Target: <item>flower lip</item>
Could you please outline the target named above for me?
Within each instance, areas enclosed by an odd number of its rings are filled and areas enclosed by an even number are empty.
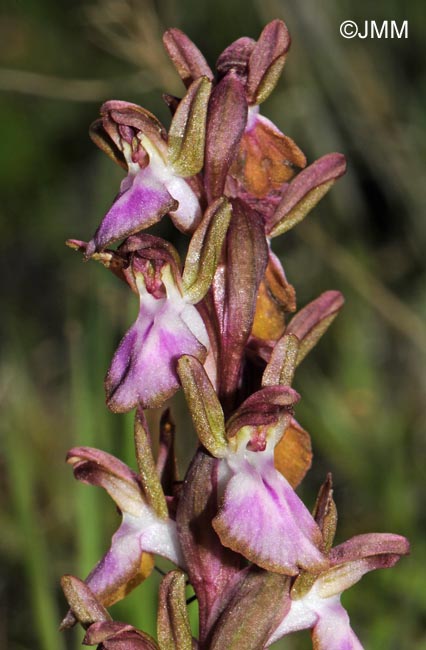
[[[95,143],[128,172],[121,184],[118,195],[96,231],[86,250],[87,257],[102,250],[110,244],[151,226],[159,221],[164,215],[169,214],[175,224],[181,231],[188,232],[195,228],[201,218],[201,210],[197,196],[191,187],[168,162],[168,152],[167,133],[155,116],[141,107],[127,102],[113,100],[105,103],[101,109],[102,119],[92,125],[91,136]]]
[[[178,390],[177,361],[184,354],[189,354],[204,361],[209,345],[208,335],[202,319],[195,306],[187,299],[183,290],[177,255],[170,245],[163,245],[162,240],[149,235],[138,235],[121,248],[119,252],[131,251],[131,261],[126,273],[126,278],[131,287],[139,293],[140,305],[138,317],[121,341],[113,359],[105,380],[105,389],[109,408],[114,412],[127,412],[139,404],[144,408],[158,408]]]
[[[321,533],[312,516],[286,480],[274,467],[273,452],[273,443],[269,442],[264,451],[250,451],[243,445],[235,452],[230,452],[226,458],[220,460],[220,479],[225,491],[218,514],[213,521],[213,526],[224,545],[241,554],[252,562],[267,570],[294,576],[298,574],[301,568],[317,573],[327,568],[329,563],[319,548],[321,540]]]

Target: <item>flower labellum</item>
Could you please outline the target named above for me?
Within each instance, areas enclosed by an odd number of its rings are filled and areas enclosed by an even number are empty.
[[[139,256],[134,254],[129,272],[131,281],[139,292],[140,306],[139,313],[136,321],[123,338],[114,356],[105,381],[105,385],[108,407],[115,412],[126,412],[139,405],[143,408],[152,408],[160,406],[179,388],[176,366],[178,358],[184,354],[190,354],[204,361],[209,345],[208,336],[202,319],[195,306],[187,301],[182,291],[179,272],[170,256],[162,260],[155,259],[155,249],[144,249]]]

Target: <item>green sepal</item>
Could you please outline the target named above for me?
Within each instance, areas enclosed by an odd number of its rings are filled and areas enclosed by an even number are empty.
[[[333,544],[336,531],[338,518],[336,505],[333,498],[332,476],[330,472],[319,491],[313,513],[313,516],[317,523],[321,531],[323,538],[323,547],[321,550],[327,555],[330,551]]]
[[[74,576],[70,575],[64,575],[61,580],[62,589],[71,609],[72,613],[82,626],[86,628],[95,622],[112,620],[109,614],[105,608],[97,599],[85,582]],[[61,629],[67,628],[67,616],[61,625]]]
[[[137,463],[145,497],[148,503],[159,517],[163,519],[167,519],[169,515],[166,501],[153,457],[150,439],[144,414],[142,409],[138,409],[136,413],[134,427],[134,435]]]
[[[189,355],[184,355],[179,360],[177,369],[198,437],[205,448],[216,458],[223,458],[227,452],[227,442],[225,432],[225,424],[223,412],[215,391],[202,365],[196,358]]]
[[[178,105],[173,117],[169,131],[168,140],[168,159],[175,173],[183,177],[193,176],[202,170],[204,159],[207,110],[212,84],[206,77],[201,77],[192,83],[185,95]]]
[[[280,385],[291,386],[293,380],[296,367],[299,349],[299,340],[294,334],[285,334],[276,344],[273,349],[271,357],[264,371],[262,379],[262,386],[267,386]]]
[[[169,572],[162,580],[159,590],[159,597],[157,621],[157,633],[159,646],[160,650],[192,650],[192,638],[187,609],[186,605],[185,584],[185,577],[183,573],[177,570]]]
[[[275,237],[286,232],[302,221],[305,217],[317,204],[335,183],[346,171],[346,162],[344,156],[338,153],[330,153],[317,160],[298,174],[292,181],[284,193],[281,201],[276,210],[268,227],[268,233],[269,237]]]
[[[224,196],[212,203],[207,209],[201,222],[195,231],[190,242],[186,258],[182,279],[185,296],[191,303],[196,304],[205,296],[210,286],[219,262],[226,234],[232,214],[231,206]]]
[[[344,299],[341,293],[337,291],[326,291],[313,301],[300,310],[291,320],[288,325],[286,331],[287,334],[293,334],[298,338],[300,342],[296,365],[299,365],[304,358],[315,345],[332,323],[338,314],[344,303]]]

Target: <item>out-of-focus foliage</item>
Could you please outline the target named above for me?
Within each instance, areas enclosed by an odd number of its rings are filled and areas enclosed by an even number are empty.
[[[349,172],[303,225],[273,243],[297,289],[300,307],[327,288],[341,289],[348,300],[342,314],[296,375],[296,389],[303,394],[297,417],[313,436],[315,459],[304,495],[309,503],[328,469],[333,471],[340,515],[339,540],[360,532],[389,530],[411,538],[413,553],[392,571],[367,576],[344,600],[358,635],[369,650],[419,650],[425,647],[425,573],[424,410],[426,334],[425,268],[426,142],[425,14],[422,0],[385,2],[313,0],[199,0],[97,0],[4,2],[0,8],[1,238],[2,318],[0,382],[1,420],[1,575],[0,646],[12,650],[35,647],[45,650],[62,650],[78,641],[58,634],[57,627],[65,606],[57,584],[64,571],[84,576],[106,547],[116,517],[104,495],[76,483],[62,461],[68,448],[77,444],[100,446],[132,463],[131,418],[110,415],[104,406],[102,379],[119,336],[131,322],[137,307],[117,280],[92,263],[86,265],[62,244],[67,237],[90,237],[118,187],[122,173],[93,146],[85,134],[103,99],[119,98],[143,104],[167,123],[167,109],[161,102],[161,92],[180,93],[179,83],[163,52],[160,38],[164,27],[178,26],[188,33],[212,62],[225,46],[240,35],[257,37],[264,23],[277,16],[286,20],[294,40],[279,88],[262,109],[306,151],[309,160],[336,149],[348,156]],[[114,617],[155,631],[154,577],[115,608]],[[342,39],[338,26],[345,19],[408,22],[408,39]],[[184,405],[178,397],[173,406],[182,445],[191,446]],[[278,643],[276,648],[310,648],[307,632]]]

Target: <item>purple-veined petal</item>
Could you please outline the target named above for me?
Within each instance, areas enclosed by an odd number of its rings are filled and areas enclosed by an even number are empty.
[[[321,541],[321,534],[315,522],[307,509],[283,476],[274,468],[272,448],[263,452],[246,452],[229,455],[227,459],[221,460],[222,482],[226,484],[222,505],[213,522],[214,527],[224,545],[228,546],[263,568],[288,575],[296,575],[300,567],[315,572],[326,568],[328,564],[326,559],[318,549]]]
[[[84,447],[76,447],[69,452],[67,460],[73,467],[75,477],[82,482],[103,487],[116,502],[122,514],[122,524],[113,536],[110,549],[87,578],[86,583],[97,597],[105,604],[111,604],[125,595],[116,594],[132,580],[139,581],[148,575],[152,568],[152,562],[147,553],[159,554],[182,566],[183,562],[176,533],[176,525],[173,520],[160,518],[145,501],[140,480],[134,472],[118,459],[103,451]]]
[[[119,194],[110,209],[105,216],[94,236],[87,246],[86,254],[88,257],[97,251],[101,250],[116,241],[152,225],[161,219],[161,217],[170,211],[177,209],[177,203],[175,199],[169,192],[164,184],[157,178],[150,165],[136,172],[132,170],[122,182]]]
[[[373,570],[384,568],[390,568],[398,562],[401,556],[409,553],[409,544],[407,539],[401,536],[387,533],[374,533],[356,536],[331,550],[329,556],[331,567],[317,578],[317,591],[323,598],[339,594],[353,585],[361,579],[363,575]]]
[[[321,597],[326,598],[341,593],[355,584],[367,573],[374,570],[382,568],[390,568],[396,564],[400,559],[399,555],[386,554],[382,555],[373,556],[338,565],[333,567],[321,574],[317,580],[317,590]]]
[[[85,583],[102,604],[108,606],[120,600],[150,574],[153,567],[153,561],[150,554],[162,555],[184,569],[184,562],[177,536],[175,522],[171,519],[162,519],[144,502],[136,474],[117,459],[104,452],[89,448],[75,448],[69,453],[68,460],[73,466],[76,479],[104,487],[122,509],[122,523],[113,536],[110,548],[86,579]],[[77,621],[70,611],[62,623],[63,628],[71,626]]]
[[[204,358],[208,344],[208,337],[202,320],[195,307],[186,303],[182,297],[156,299],[145,291],[141,295],[141,305],[138,318],[122,340],[113,358],[105,383],[108,407],[115,412],[126,412],[139,404],[144,408],[158,407],[179,388],[179,384],[176,369],[177,359],[184,354],[190,354],[198,358]]]
[[[84,483],[101,487],[107,491],[122,513],[127,513],[134,516],[139,517],[146,507],[141,484],[139,477],[124,463],[110,454],[101,450],[89,447],[75,447],[68,452],[66,460],[73,468],[75,478]]]

